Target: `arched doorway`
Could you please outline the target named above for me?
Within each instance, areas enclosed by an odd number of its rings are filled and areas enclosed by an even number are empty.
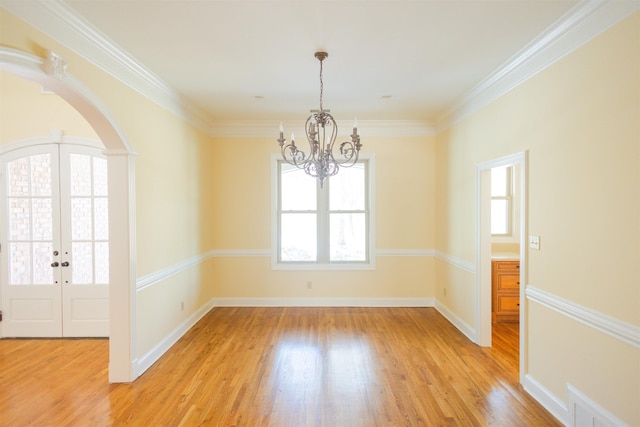
[[[135,368],[135,221],[134,154],[124,134],[101,101],[89,90],[67,73],[62,59],[50,51],[45,59],[20,51],[5,47],[0,47],[0,69],[41,84],[64,99],[80,113],[92,127],[104,144],[108,167],[109,231],[110,246],[109,253],[110,263],[109,272],[111,285],[109,291],[109,357],[109,382],[129,382],[134,380],[137,375]]]

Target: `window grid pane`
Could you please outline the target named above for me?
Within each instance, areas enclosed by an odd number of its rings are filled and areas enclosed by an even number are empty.
[[[345,210],[364,210],[365,206],[365,169],[364,164],[359,163],[349,168],[341,168],[339,172],[336,176],[330,178],[330,208],[332,211]]]
[[[281,246],[280,259],[283,261],[304,261],[308,262],[317,260],[317,215],[314,213],[287,213],[281,215]]]
[[[317,185],[316,180],[307,175],[304,171],[286,163],[282,163],[280,176],[281,196],[281,211],[308,211],[317,209]]]
[[[509,174],[509,166],[504,166],[500,167],[496,167],[491,169],[491,197],[503,197],[509,195],[509,184],[508,180]]]
[[[508,220],[509,216],[509,203],[508,199],[491,199],[491,234],[497,235],[500,234],[508,234],[509,232]]]
[[[330,261],[366,261],[366,217],[364,213],[334,213],[330,215]]]

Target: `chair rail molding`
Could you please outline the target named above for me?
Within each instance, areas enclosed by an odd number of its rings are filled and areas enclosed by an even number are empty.
[[[557,296],[530,285],[525,288],[525,294],[528,300],[535,302],[599,331],[611,337],[621,341],[634,347],[640,349],[640,327],[623,321]]]

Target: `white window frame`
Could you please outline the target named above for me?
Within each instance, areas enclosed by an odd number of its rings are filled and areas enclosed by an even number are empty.
[[[368,243],[367,248],[367,260],[354,262],[348,261],[334,262],[319,259],[313,262],[293,261],[279,261],[280,235],[279,222],[279,200],[280,196],[279,175],[279,164],[283,161],[281,155],[275,153],[271,154],[271,192],[272,196],[271,209],[271,263],[274,270],[374,270],[376,257],[375,250],[375,156],[369,153],[360,153],[359,162],[368,162],[365,190],[368,192],[366,200],[369,202],[365,209],[368,215],[367,226]],[[324,231],[328,240],[328,226]],[[324,191],[322,188],[317,191]]]

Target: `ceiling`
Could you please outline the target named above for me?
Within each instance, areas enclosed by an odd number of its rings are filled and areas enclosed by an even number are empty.
[[[329,108],[337,119],[417,121],[433,124],[456,108],[472,94],[515,64],[538,42],[568,21],[585,2],[576,0],[343,0],[256,0],[117,0],[55,0],[65,13],[85,24],[174,90],[182,100],[213,122],[236,120],[286,121],[306,118],[310,109],[319,108],[319,64],[313,53],[323,49],[330,55],[324,62],[324,107]],[[16,1],[3,0],[1,4],[8,5]]]

